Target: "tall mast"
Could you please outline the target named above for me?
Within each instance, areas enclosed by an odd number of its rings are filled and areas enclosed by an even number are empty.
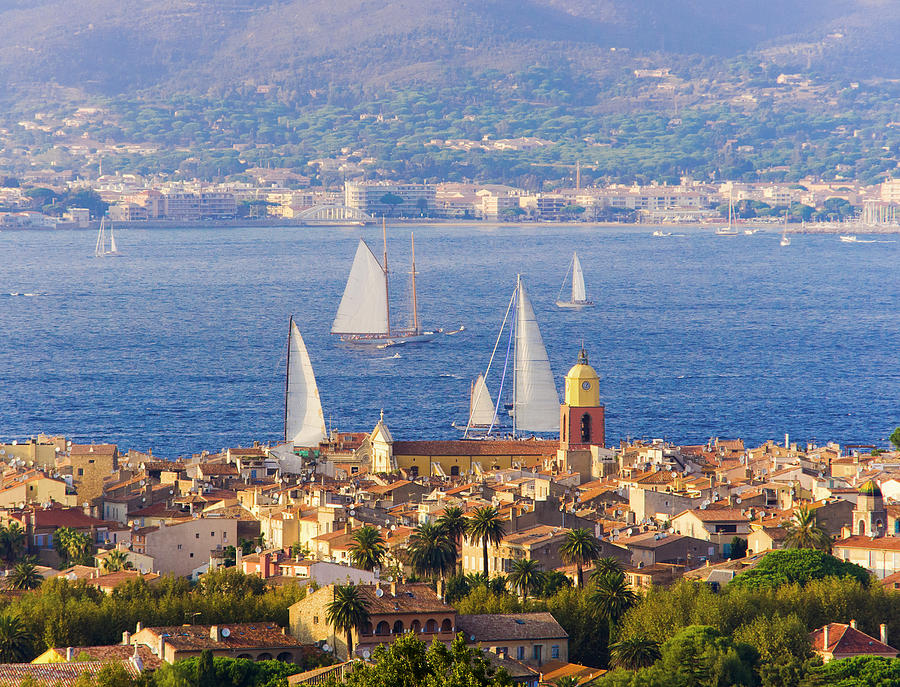
[[[293,316],[291,315],[289,322],[289,335],[287,341],[287,358],[285,379],[284,402],[284,438],[285,444],[288,440],[287,433],[288,409],[288,394],[290,379],[290,360],[291,340],[293,324]]]
[[[511,331],[514,337],[513,394],[513,438],[516,438],[517,422],[516,412],[518,403],[517,394],[518,389],[517,385],[518,367],[518,345],[519,345],[517,328],[518,326],[521,307],[520,274],[517,274],[516,288],[514,292],[516,299],[516,309],[515,316],[511,324],[513,328]]]
[[[411,268],[412,286],[412,303],[413,325],[415,334],[420,334],[417,312],[416,272],[414,240],[414,234],[411,232],[412,260]]]
[[[391,333],[390,316],[389,291],[388,263],[386,237],[386,222],[384,214],[382,217],[383,231],[383,243],[384,247],[383,258],[383,267],[385,283],[386,308],[387,332],[389,334]]]

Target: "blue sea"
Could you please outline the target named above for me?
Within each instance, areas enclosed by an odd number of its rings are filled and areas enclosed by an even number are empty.
[[[329,426],[345,431],[370,431],[382,411],[395,439],[459,437],[451,422],[465,422],[470,381],[485,368],[519,272],[526,283],[560,387],[583,342],[600,377],[609,444],[631,436],[698,443],[714,436],[782,440],[786,432],[799,441],[883,444],[900,419],[900,244],[889,236],[855,244],[841,243],[836,236],[795,236],[791,247],[781,248],[776,230],[751,236],[715,237],[710,229],[687,228],[669,239],[650,236],[655,227],[471,226],[388,227],[393,313],[408,317],[410,231],[415,230],[420,314],[425,328],[466,329],[428,344],[362,351],[339,343],[329,331],[360,236],[381,255],[381,227],[122,230],[116,234],[123,258],[92,258],[95,234],[87,231],[0,232],[0,439],[24,438],[42,432],[64,434],[77,442],[111,442],[169,457],[281,438],[288,317],[293,313],[309,348]],[[554,305],[574,249],[579,252],[593,309],[562,311]]]

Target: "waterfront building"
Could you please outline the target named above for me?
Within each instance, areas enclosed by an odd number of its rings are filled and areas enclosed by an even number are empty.
[[[436,190],[432,184],[406,184],[383,182],[346,182],[344,189],[344,206],[360,210],[372,216],[407,217],[416,217],[427,216],[435,210]]]

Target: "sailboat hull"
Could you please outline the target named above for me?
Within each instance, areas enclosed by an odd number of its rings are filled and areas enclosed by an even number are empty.
[[[424,343],[432,341],[436,338],[437,333],[433,332],[423,332],[418,334],[413,333],[371,334],[345,334],[340,336],[341,342],[355,345],[368,346],[373,346],[379,348],[383,348],[410,343]]]
[[[557,307],[567,309],[581,309],[587,307],[592,307],[595,305],[593,301],[561,301],[557,300],[556,303]]]

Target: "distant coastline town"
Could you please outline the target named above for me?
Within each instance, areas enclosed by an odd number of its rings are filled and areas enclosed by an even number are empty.
[[[678,184],[622,185],[561,188],[541,193],[505,185],[469,183],[402,183],[387,181],[348,181],[333,190],[311,185],[309,178],[286,169],[248,169],[244,180],[214,183],[199,181],[161,181],[128,174],[104,175],[89,182],[73,179],[70,173],[32,172],[19,179],[0,179],[0,228],[18,229],[91,228],[104,216],[115,222],[140,227],[239,225],[243,224],[300,225],[366,223],[385,217],[397,220],[447,222],[563,222],[701,225],[721,223],[732,207],[733,223],[753,226],[786,225],[789,232],[843,232],[900,233],[900,179],[867,186],[845,181],[829,182],[806,180],[799,183],[745,182],[704,183],[685,178]]]

